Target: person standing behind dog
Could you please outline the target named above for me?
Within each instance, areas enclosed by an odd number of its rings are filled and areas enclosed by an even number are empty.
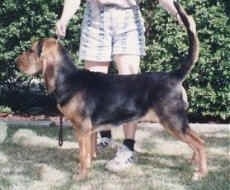
[[[85,68],[91,71],[98,72],[107,73],[110,62],[114,60],[119,74],[123,75],[128,74],[135,74],[139,72],[140,57],[145,55],[145,38],[144,33],[145,31],[143,19],[139,8],[137,0],[87,0],[82,24],[79,55],[80,60],[84,60],[85,64]],[[118,172],[128,168],[134,164],[134,150],[136,125],[127,123],[123,125],[125,138],[122,145],[118,150],[114,159],[113,159],[106,164],[106,168],[111,171]],[[65,0],[64,5],[60,19],[56,22],[56,34],[59,36],[65,37],[68,24],[71,19],[79,8],[80,6],[81,0]],[[102,150],[113,145],[111,131],[101,131],[101,141],[97,146],[98,149]],[[159,0],[159,4],[171,14],[172,16],[177,17],[177,12],[173,4],[173,0]]]

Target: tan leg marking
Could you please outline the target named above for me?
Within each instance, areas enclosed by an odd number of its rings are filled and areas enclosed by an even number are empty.
[[[207,175],[208,171],[207,166],[207,156],[204,147],[204,141],[200,138],[196,132],[191,129],[188,129],[186,133],[184,134],[174,128],[166,127],[164,126],[165,129],[173,136],[177,138],[187,144],[193,151],[193,158],[191,159],[195,159],[195,162],[198,166],[198,171],[195,172],[193,176],[193,180],[198,180]]]

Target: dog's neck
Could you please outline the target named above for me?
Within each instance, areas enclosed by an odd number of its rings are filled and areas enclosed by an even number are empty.
[[[76,73],[78,70],[73,61],[66,51],[65,52],[64,48],[60,47],[58,54],[54,57],[49,60],[50,59],[45,59],[43,62],[43,67],[42,71],[43,77],[45,81],[45,85],[47,90],[47,93],[50,94],[54,95],[58,102],[63,102],[63,88],[64,84],[68,79],[68,77]]]
[[[57,42],[57,45],[55,53],[51,54],[49,53],[47,56],[42,54],[41,56],[42,58],[42,74],[44,78],[47,91],[48,94],[54,93],[57,87],[57,82],[65,80],[66,77],[69,73],[74,72],[76,71],[76,67],[73,62],[73,61],[64,48],[61,44]]]

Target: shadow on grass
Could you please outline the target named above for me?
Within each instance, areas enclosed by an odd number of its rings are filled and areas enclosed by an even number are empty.
[[[165,168],[179,169],[181,164],[185,164],[185,162],[188,162],[181,156],[177,156],[171,155],[173,156],[167,155],[148,153],[138,153],[138,163],[142,165],[149,165],[155,167],[164,169]]]
[[[217,147],[226,148],[230,148],[230,138],[228,137],[217,137],[211,136],[213,137],[206,137],[204,138],[206,143],[208,147],[215,147],[219,148]]]
[[[223,169],[220,171],[213,172],[209,172],[208,176],[201,181],[197,182],[193,182],[193,183],[189,185],[189,189],[192,190],[229,190],[230,188],[230,181],[229,177],[230,171],[230,167]]]

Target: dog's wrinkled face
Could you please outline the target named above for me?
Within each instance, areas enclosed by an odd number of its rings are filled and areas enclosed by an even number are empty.
[[[27,51],[22,53],[22,55],[21,55],[16,58],[16,62],[17,66],[21,72],[22,72],[29,75],[33,75],[40,72],[45,69],[46,69],[47,64],[44,68],[44,61],[46,58],[46,62],[54,62],[54,59],[57,54],[57,50],[59,46],[57,44],[57,40],[53,38],[45,38],[47,39],[42,39],[33,43],[31,48]]]
[[[42,63],[40,58],[41,54],[40,56],[42,50],[42,46],[41,42],[35,42],[32,46],[28,51],[22,53],[22,55],[21,55],[16,58],[16,62],[17,66],[21,72],[22,72],[29,75],[33,75],[41,71],[42,67]]]
[[[32,47],[27,51],[22,53],[21,55],[16,58],[16,64],[20,71],[28,75],[34,75],[38,73],[42,73],[42,75],[44,78],[45,82],[48,92],[52,92],[55,88],[55,80],[56,74],[60,64],[62,61],[62,56],[61,52],[62,46],[58,43],[56,39],[52,38],[44,38],[32,44]]]

